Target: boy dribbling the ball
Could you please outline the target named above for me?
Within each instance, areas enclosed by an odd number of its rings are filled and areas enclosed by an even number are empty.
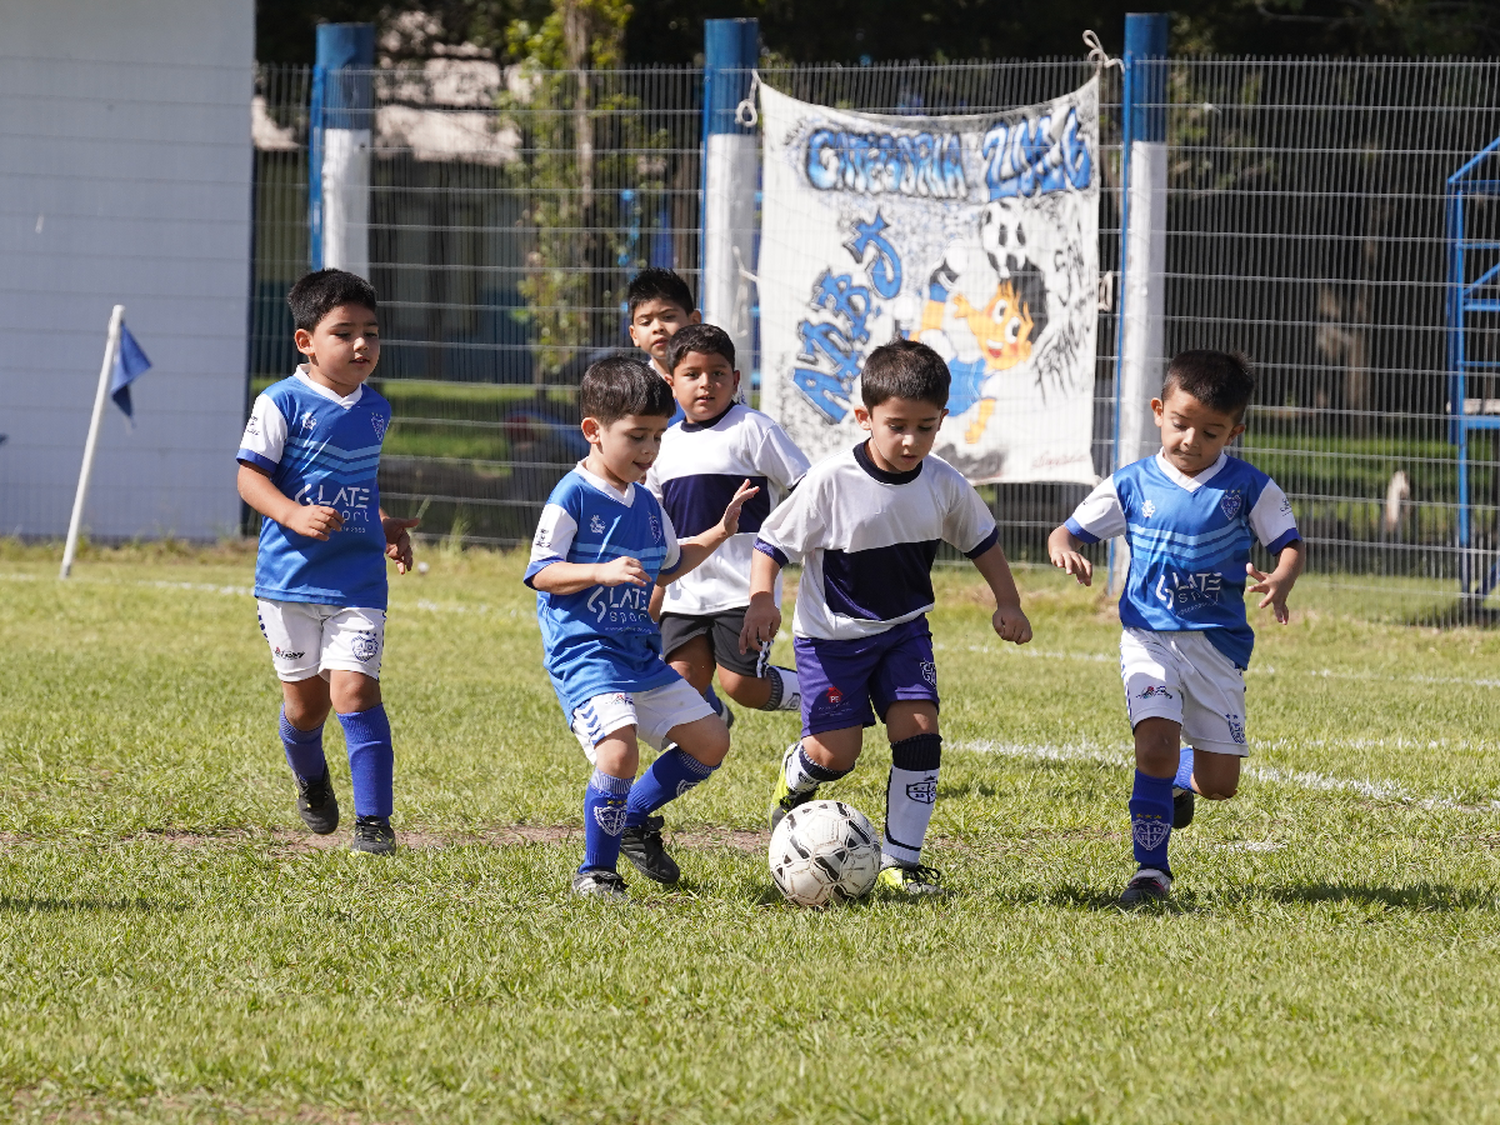
[[[337,713],[347,744],[356,815],[352,849],[382,856],[394,852],[392,738],[379,687],[387,602],[386,557],[404,574],[412,567],[409,531],[418,521],[388,517],[380,507],[377,478],[380,450],[392,413],[388,402],[366,384],[380,358],[377,294],[365,279],[331,268],[306,275],[293,286],[287,298],[294,317],[296,347],[308,360],[291,376],[271,386],[255,400],[238,453],[238,491],[245,502],[263,517],[255,572],[259,619],[284,691],[279,733],[298,787],[298,813],[312,832],[329,835],[338,827],[339,812],[322,747],[323,727],[330,709]]]
[[[680,540],[655,497],[640,484],[657,457],[673,404],[669,385],[640,360],[621,354],[591,364],[580,385],[581,427],[591,452],[553,489],[538,524],[524,581],[535,590],[547,669],[566,718],[594,768],[584,794],[584,858],[571,884],[576,894],[616,899],[626,898],[626,885],[615,869],[622,851],[647,877],[664,884],[678,881],[679,868],[663,849],[658,809],[708,778],[729,751],[729,730],[701,695],[662,660],[660,635],[649,613],[649,589],[691,571],[736,532],[741,506],[758,491],[747,482],[731,496],[718,523],[698,536]],[[640,739],[663,750],[638,781]]]
[[[1121,596],[1121,671],[1135,744],[1136,773],[1129,805],[1136,870],[1120,897],[1120,905],[1135,906],[1167,898],[1173,877],[1167,854],[1171,830],[1191,822],[1194,792],[1218,801],[1234,796],[1246,747],[1244,676],[1255,641],[1245,611],[1246,575],[1280,624],[1288,620],[1286,600],[1303,566],[1303,546],[1288,499],[1269,476],[1223,451],[1245,428],[1243,420],[1255,383],[1243,357],[1202,349],[1179,354],[1170,364],[1160,397],[1151,402],[1163,449],[1110,475],[1048,539],[1051,562],[1089,586],[1093,569],[1079,548],[1115,536],[1124,536],[1131,552],[1129,571]],[[1252,537],[1278,558],[1272,573],[1261,573],[1251,562]]]
[[[1001,639],[1024,645],[1032,635],[989,508],[957,470],[930,453],[945,415],[950,373],[943,359],[927,345],[899,339],[871,352],[861,375],[861,404],[854,413],[869,440],[813,465],[796,491],[762,525],[752,566],[751,599],[741,638],[742,651],[752,651],[776,636],[782,618],[774,596],[776,575],[799,557],[803,565],[793,622],[804,734],[785,754],[769,811],[773,828],[789,811],[814,798],[819,787],[851,773],[861,751],[863,728],[884,721],[892,749],[879,885],[911,896],[943,892],[941,874],[920,859],[935,802],[941,757],[936,666],[926,614],[936,604],[930,574],[940,540],[969,556],[997,600],[992,625]]]

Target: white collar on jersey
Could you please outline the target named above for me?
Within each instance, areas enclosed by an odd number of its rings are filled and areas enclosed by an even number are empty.
[[[1167,478],[1191,493],[1205,485],[1227,465],[1228,459],[1227,453],[1222,452],[1216,462],[1194,476],[1184,474],[1169,462],[1162,451],[1158,451],[1156,458],[1157,466]]]
[[[583,460],[577,463],[576,470],[586,481],[597,489],[606,493],[628,507],[632,506],[636,487],[633,483],[628,485],[624,491],[618,489],[606,480],[587,469]]]
[[[350,396],[340,396],[336,392],[313,381],[310,377],[305,364],[298,367],[293,374],[297,379],[313,391],[347,409],[358,403],[362,397],[365,388],[362,383]]]

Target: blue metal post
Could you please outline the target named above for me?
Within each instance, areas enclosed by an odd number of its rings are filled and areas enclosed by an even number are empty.
[[[310,115],[310,144],[308,178],[311,269],[322,269],[325,264],[325,228],[327,217],[325,193],[345,185],[328,183],[324,164],[328,157],[327,130],[369,133],[373,123],[373,94],[369,74],[375,59],[375,26],[370,23],[324,23],[316,28],[316,53]]]

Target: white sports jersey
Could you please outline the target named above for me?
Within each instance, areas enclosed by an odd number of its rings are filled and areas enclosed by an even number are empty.
[[[808,471],[809,462],[778,423],[756,409],[736,404],[717,419],[703,425],[684,420],[670,426],[663,438],[661,449],[645,484],[657,496],[680,536],[695,536],[717,525],[735,492],[747,479],[761,490],[742,507],[738,531],[700,566],[666,588],[662,612],[695,616],[712,614],[748,606],[751,558],[756,534],[769,514]],[[775,596],[780,601],[779,581]]]
[[[957,470],[940,458],[930,455],[907,473],[885,472],[873,464],[863,443],[846,452],[832,455],[811,468],[796,492],[765,521],[754,547],[785,565],[801,559],[803,567],[793,624],[795,636],[817,639],[851,639],[872,636],[926,613],[935,604],[930,571],[940,542],[946,541],[973,559],[998,542],[997,524],[983,500]]]

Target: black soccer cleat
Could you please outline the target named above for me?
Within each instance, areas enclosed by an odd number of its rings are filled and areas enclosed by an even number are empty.
[[[1119,897],[1118,902],[1119,906],[1132,908],[1154,903],[1162,903],[1167,900],[1172,879],[1169,875],[1157,869],[1143,867],[1137,871]]]
[[[677,864],[665,851],[662,839],[663,817],[653,816],[648,818],[639,826],[626,828],[621,836],[621,853],[647,878],[661,884],[674,884],[680,880],[680,870]]]
[[[375,816],[360,816],[356,820],[351,843],[351,850],[357,853],[379,856],[387,856],[393,854],[396,849],[395,834],[387,818]]]
[[[1194,819],[1196,794],[1190,789],[1175,791],[1173,799],[1173,811],[1172,828],[1176,830],[1183,829],[1189,826]]]
[[[329,773],[326,767],[319,779],[307,779],[294,775],[298,791],[297,810],[306,827],[315,834],[326,835],[335,831],[339,823],[339,807],[331,785]]]

